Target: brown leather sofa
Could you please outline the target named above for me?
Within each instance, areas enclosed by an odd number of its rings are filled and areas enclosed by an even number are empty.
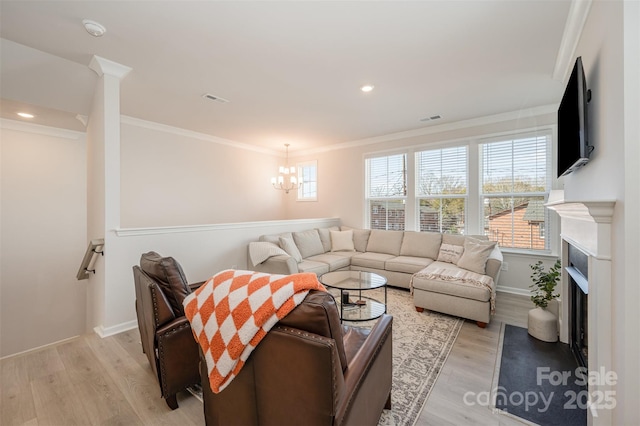
[[[371,329],[341,325],[335,300],[326,292],[311,291],[304,301],[277,324],[257,346],[236,378],[221,393],[215,394],[210,389],[204,358],[201,363],[205,419],[207,425],[376,425],[384,408],[391,408],[392,358],[392,316],[382,316]]]
[[[143,351],[147,356],[152,369],[158,380],[162,396],[171,410],[178,407],[176,396],[177,392],[200,382],[199,367],[199,348],[193,337],[190,324],[184,314],[182,302],[185,297],[203,283],[188,284],[183,271],[178,262],[171,257],[163,257],[153,251],[142,255],[140,261],[140,266],[133,267],[136,296],[136,310]]]

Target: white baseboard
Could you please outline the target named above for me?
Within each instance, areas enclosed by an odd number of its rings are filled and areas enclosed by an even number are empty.
[[[98,326],[94,328],[94,332],[102,338],[108,337],[119,333],[133,329],[138,327],[137,320],[133,320],[126,322],[108,327]]]
[[[505,286],[501,286],[499,284],[496,288],[496,291],[506,293],[520,295],[529,297],[530,295],[531,297],[531,291],[527,289],[517,288]]]

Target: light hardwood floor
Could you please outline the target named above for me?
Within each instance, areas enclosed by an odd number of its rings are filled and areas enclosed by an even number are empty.
[[[142,351],[137,329],[103,339],[94,334],[88,334],[44,349],[1,360],[0,425],[204,425],[202,403],[185,391],[178,395],[179,409],[171,411],[160,397],[158,385]],[[464,394],[468,392],[490,392],[497,358],[502,322],[526,327],[527,313],[533,306],[527,297],[498,292],[496,316],[486,329],[480,329],[472,321],[465,322],[448,359],[427,401],[417,424],[422,425],[505,425],[522,424],[513,419],[492,411],[486,406],[465,404]]]

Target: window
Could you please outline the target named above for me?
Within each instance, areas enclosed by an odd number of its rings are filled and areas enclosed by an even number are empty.
[[[389,156],[370,158],[366,159],[367,186],[366,191],[367,217],[370,229],[399,230],[405,230],[405,208],[407,188],[407,167],[405,154],[398,154]]]
[[[498,140],[480,144],[481,175],[480,196],[483,207],[483,225],[485,234],[491,239],[497,241],[501,247],[523,249],[543,250],[548,249],[548,239],[543,237],[549,228],[548,215],[543,205],[550,189],[550,157],[549,153],[550,135],[533,135],[504,140]]]
[[[298,181],[302,183],[298,186],[298,192],[297,201],[317,201],[317,161],[309,161],[311,162],[300,163],[297,165],[298,175]]]
[[[417,218],[419,231],[426,231],[463,234],[465,230],[466,207],[468,182],[467,177],[468,164],[467,159],[467,146],[459,146],[455,147],[416,152],[416,203],[418,210]]]

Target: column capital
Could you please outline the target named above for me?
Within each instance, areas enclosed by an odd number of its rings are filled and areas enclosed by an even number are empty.
[[[101,77],[106,74],[113,76],[121,80],[133,69],[128,67],[107,59],[94,55],[90,61],[89,68],[93,70],[97,75]]]

